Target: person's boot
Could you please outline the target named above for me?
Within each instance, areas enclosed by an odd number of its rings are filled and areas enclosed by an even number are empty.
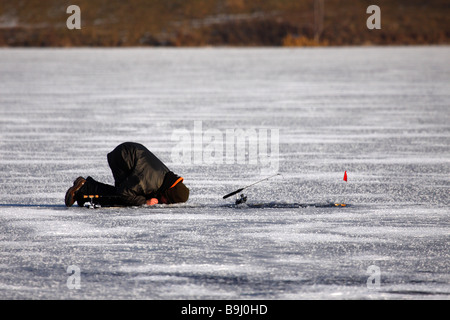
[[[65,204],[67,207],[71,207],[77,199],[77,192],[82,188],[86,181],[87,180],[82,177],[78,177],[74,182],[72,187],[67,190],[65,197]]]

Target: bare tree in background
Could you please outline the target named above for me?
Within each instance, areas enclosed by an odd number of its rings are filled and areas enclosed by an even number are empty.
[[[320,37],[323,31],[324,11],[324,0],[314,0],[314,40],[319,43]]]

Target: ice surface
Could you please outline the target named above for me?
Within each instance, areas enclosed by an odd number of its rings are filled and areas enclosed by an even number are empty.
[[[0,59],[0,299],[448,299],[450,295],[449,229],[450,125],[450,48],[444,47],[387,48],[252,49],[1,49]],[[105,155],[123,141],[141,142],[159,156],[171,169],[184,177],[192,198],[184,205],[131,208],[64,208],[64,193],[78,175],[93,177],[107,183],[113,183]],[[259,153],[256,163],[241,162],[225,153],[212,164],[205,157],[212,145],[206,133],[221,133],[226,148],[226,131],[240,129],[272,132],[279,130],[279,153],[270,159]],[[349,208],[229,207],[234,198],[223,200],[221,196],[270,174],[277,170],[283,175],[245,191],[250,203],[323,203],[329,201],[350,203]],[[176,132],[186,132],[187,158],[173,157],[180,140],[173,137]],[[78,266],[81,289],[69,289],[67,267]],[[367,286],[371,265],[379,266],[379,287]],[[200,145],[195,128],[201,120]],[[350,181],[341,180],[346,170]]]

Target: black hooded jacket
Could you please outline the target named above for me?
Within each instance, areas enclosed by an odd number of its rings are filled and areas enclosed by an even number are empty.
[[[172,172],[151,152],[144,146],[138,143],[130,142],[125,142],[116,147],[114,150],[107,155],[108,163],[112,171],[115,181],[115,186],[119,195],[126,204],[139,206],[145,204],[147,199],[154,198],[159,198],[179,177]]]

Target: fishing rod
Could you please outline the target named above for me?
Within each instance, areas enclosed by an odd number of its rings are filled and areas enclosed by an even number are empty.
[[[282,175],[279,173],[273,175],[260,180],[253,183],[242,188],[236,190],[224,196],[223,195],[223,199],[229,198],[230,197],[236,194],[241,192],[246,189],[252,186],[267,180],[279,175]]]

